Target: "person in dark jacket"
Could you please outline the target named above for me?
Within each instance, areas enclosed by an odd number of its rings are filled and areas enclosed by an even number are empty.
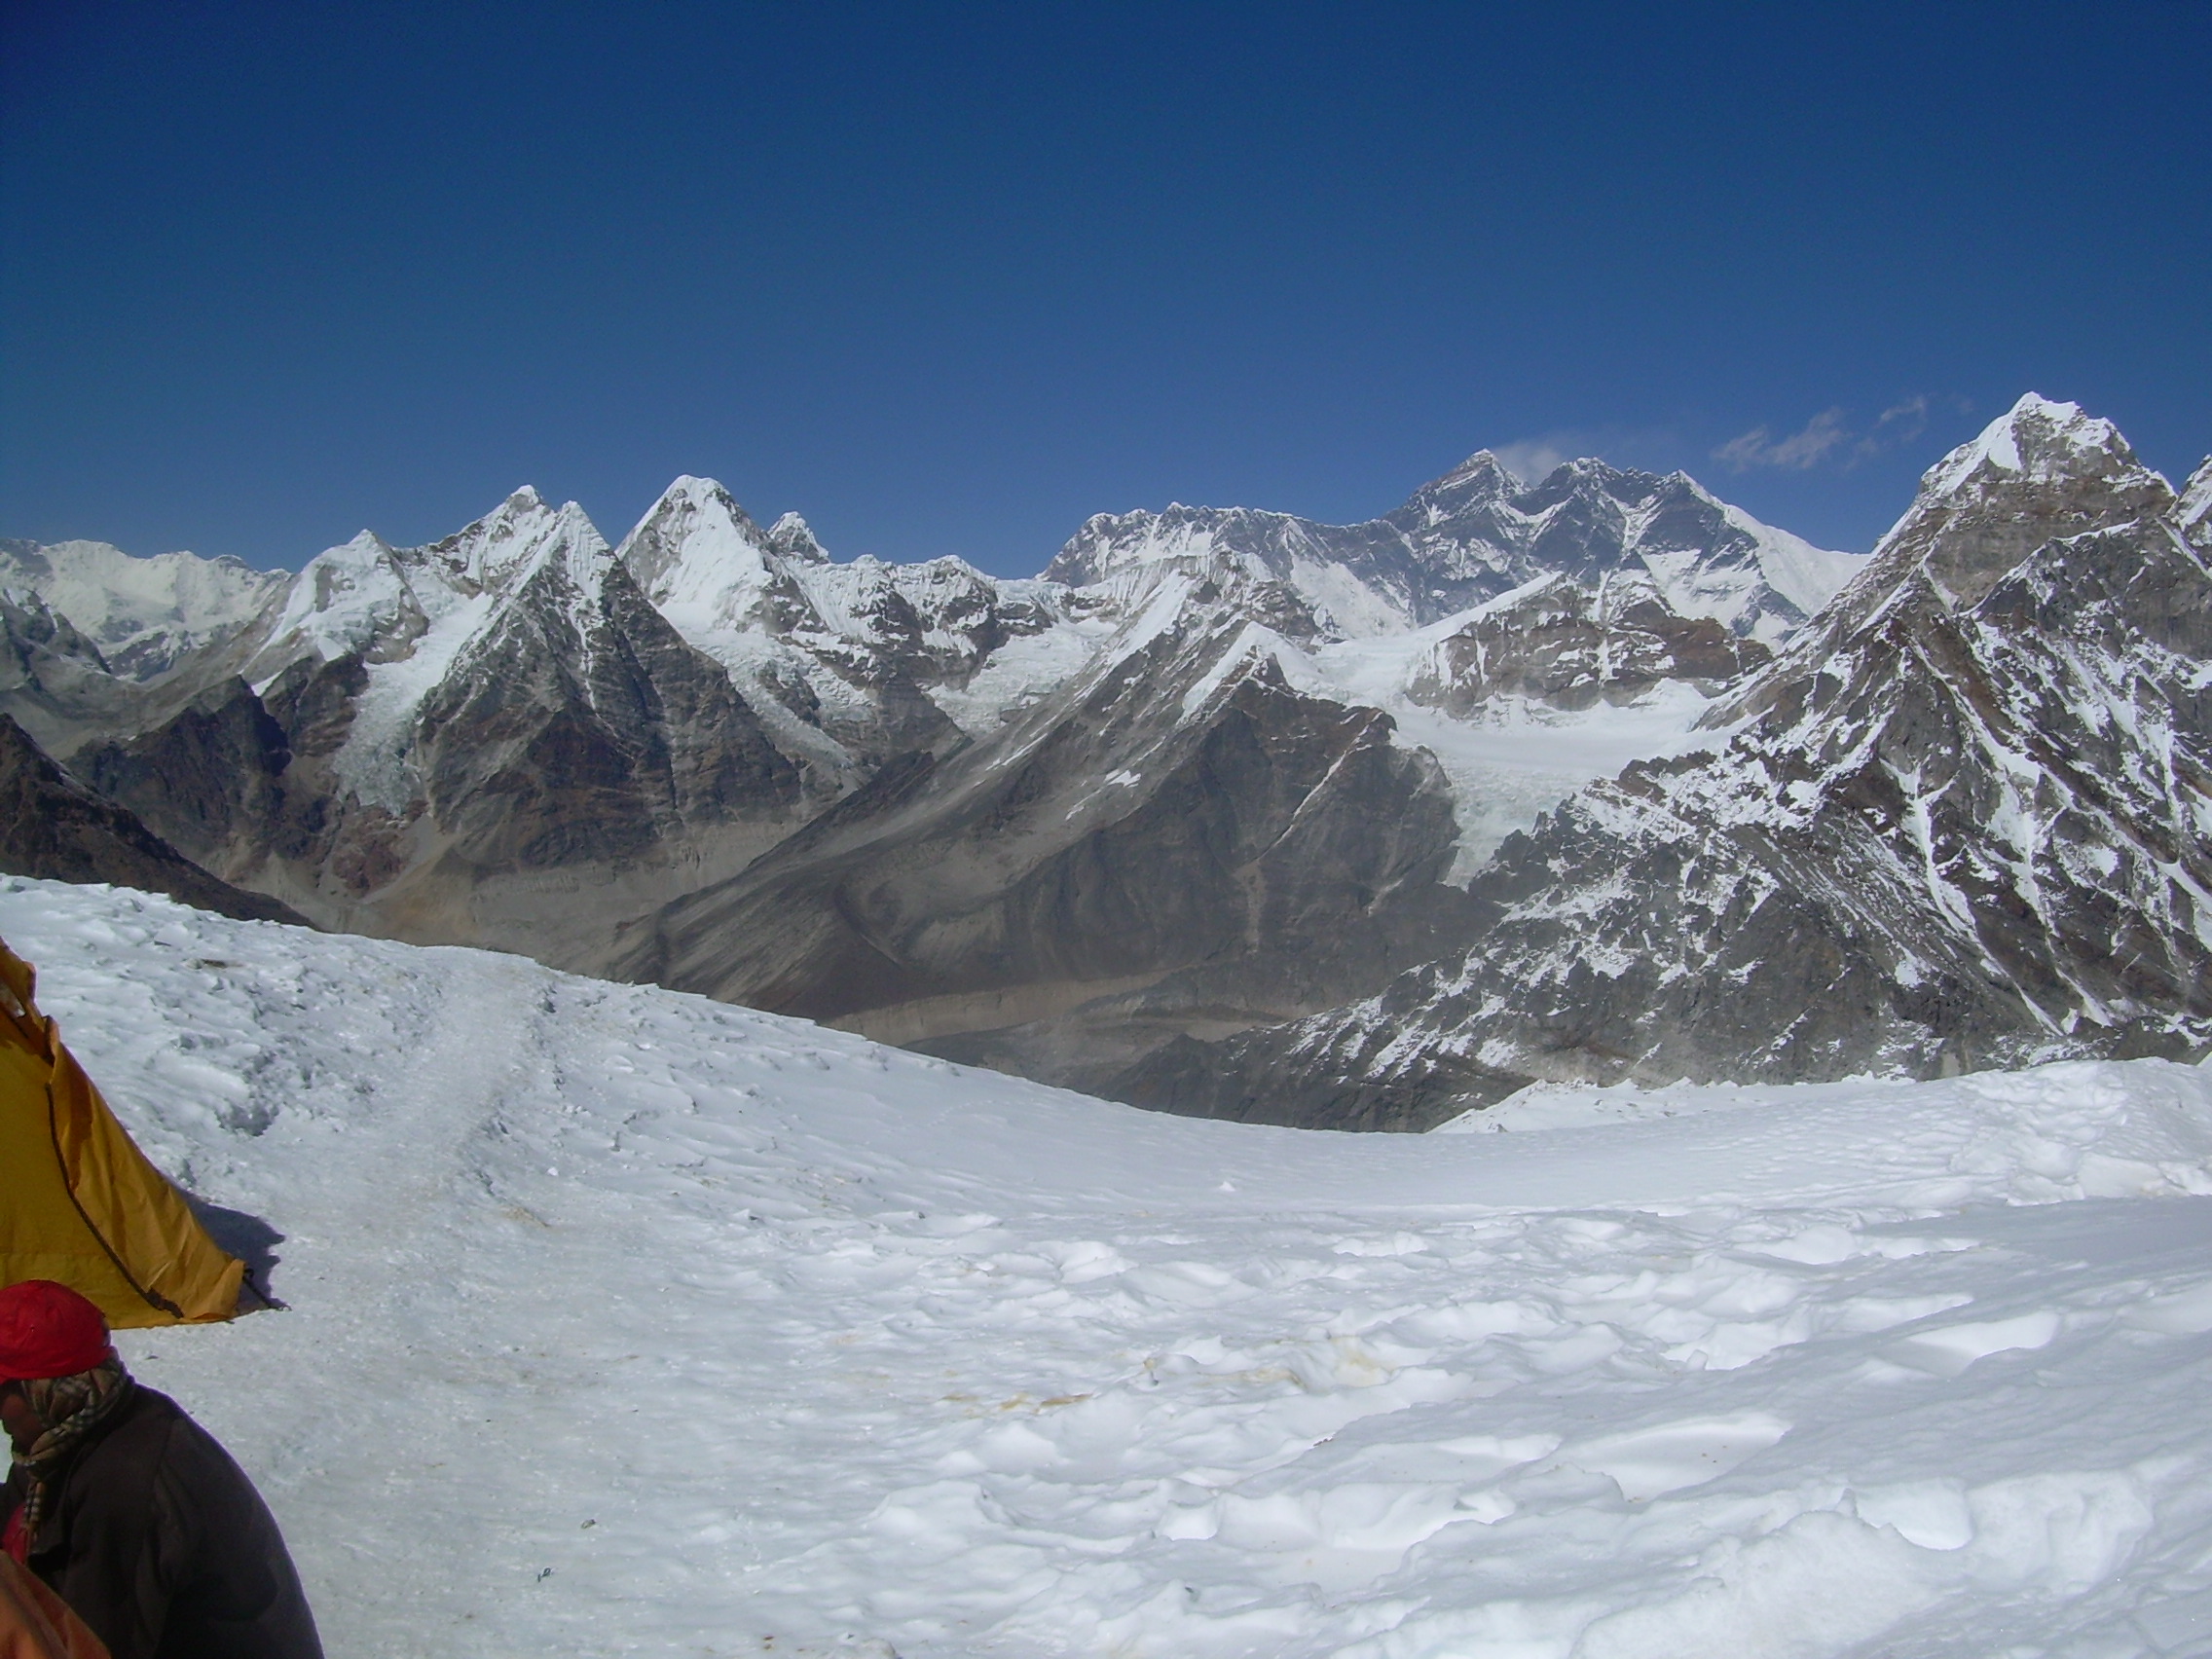
[[[92,1303],[58,1283],[35,1280],[0,1289],[0,1414],[16,1453],[0,1504],[0,1544],[56,1593],[106,1643],[115,1659],[320,1659],[321,1648],[308,1603],[276,1524],[248,1479],[217,1442],[167,1397],[131,1381],[111,1346],[104,1318]]]

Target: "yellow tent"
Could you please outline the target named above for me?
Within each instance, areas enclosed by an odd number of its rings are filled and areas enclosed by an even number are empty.
[[[34,971],[0,942],[0,1286],[37,1277],[65,1283],[97,1304],[115,1328],[227,1319],[236,1314],[244,1265],[214,1244],[178,1192],[137,1148],[34,1001]]]

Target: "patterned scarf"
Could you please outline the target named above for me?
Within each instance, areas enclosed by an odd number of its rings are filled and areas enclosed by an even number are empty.
[[[19,1384],[28,1405],[47,1425],[26,1456],[18,1453],[14,1463],[24,1473],[26,1496],[21,1515],[26,1539],[36,1540],[54,1479],[88,1433],[125,1401],[130,1382],[120,1357],[112,1356],[92,1370],[54,1379],[26,1381]]]

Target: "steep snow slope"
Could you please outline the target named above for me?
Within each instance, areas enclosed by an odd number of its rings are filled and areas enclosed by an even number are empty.
[[[361,1654],[857,1653],[1401,1659],[1979,1658],[2201,1653],[2212,1632],[2212,1078],[2166,1062],[2070,1065],[1948,1083],[1654,1096],[1648,1121],[1542,1133],[1346,1138],[1148,1116],[694,998],[569,978],[518,959],[240,925],[125,892],[0,882],[0,933],[41,965],[43,998],[149,1152],[203,1196],[273,1225],[286,1312],[123,1339],[133,1368],[203,1414],[262,1484],[289,1532],[336,1659]],[[1635,1115],[1618,1096],[1582,1116]]]

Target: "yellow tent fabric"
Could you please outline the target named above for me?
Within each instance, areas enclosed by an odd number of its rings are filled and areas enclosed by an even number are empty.
[[[42,1277],[67,1284],[99,1306],[115,1329],[227,1319],[236,1313],[244,1265],[214,1244],[180,1195],[135,1145],[62,1042],[55,1022],[36,1010],[34,970],[0,942],[0,1285]]]

